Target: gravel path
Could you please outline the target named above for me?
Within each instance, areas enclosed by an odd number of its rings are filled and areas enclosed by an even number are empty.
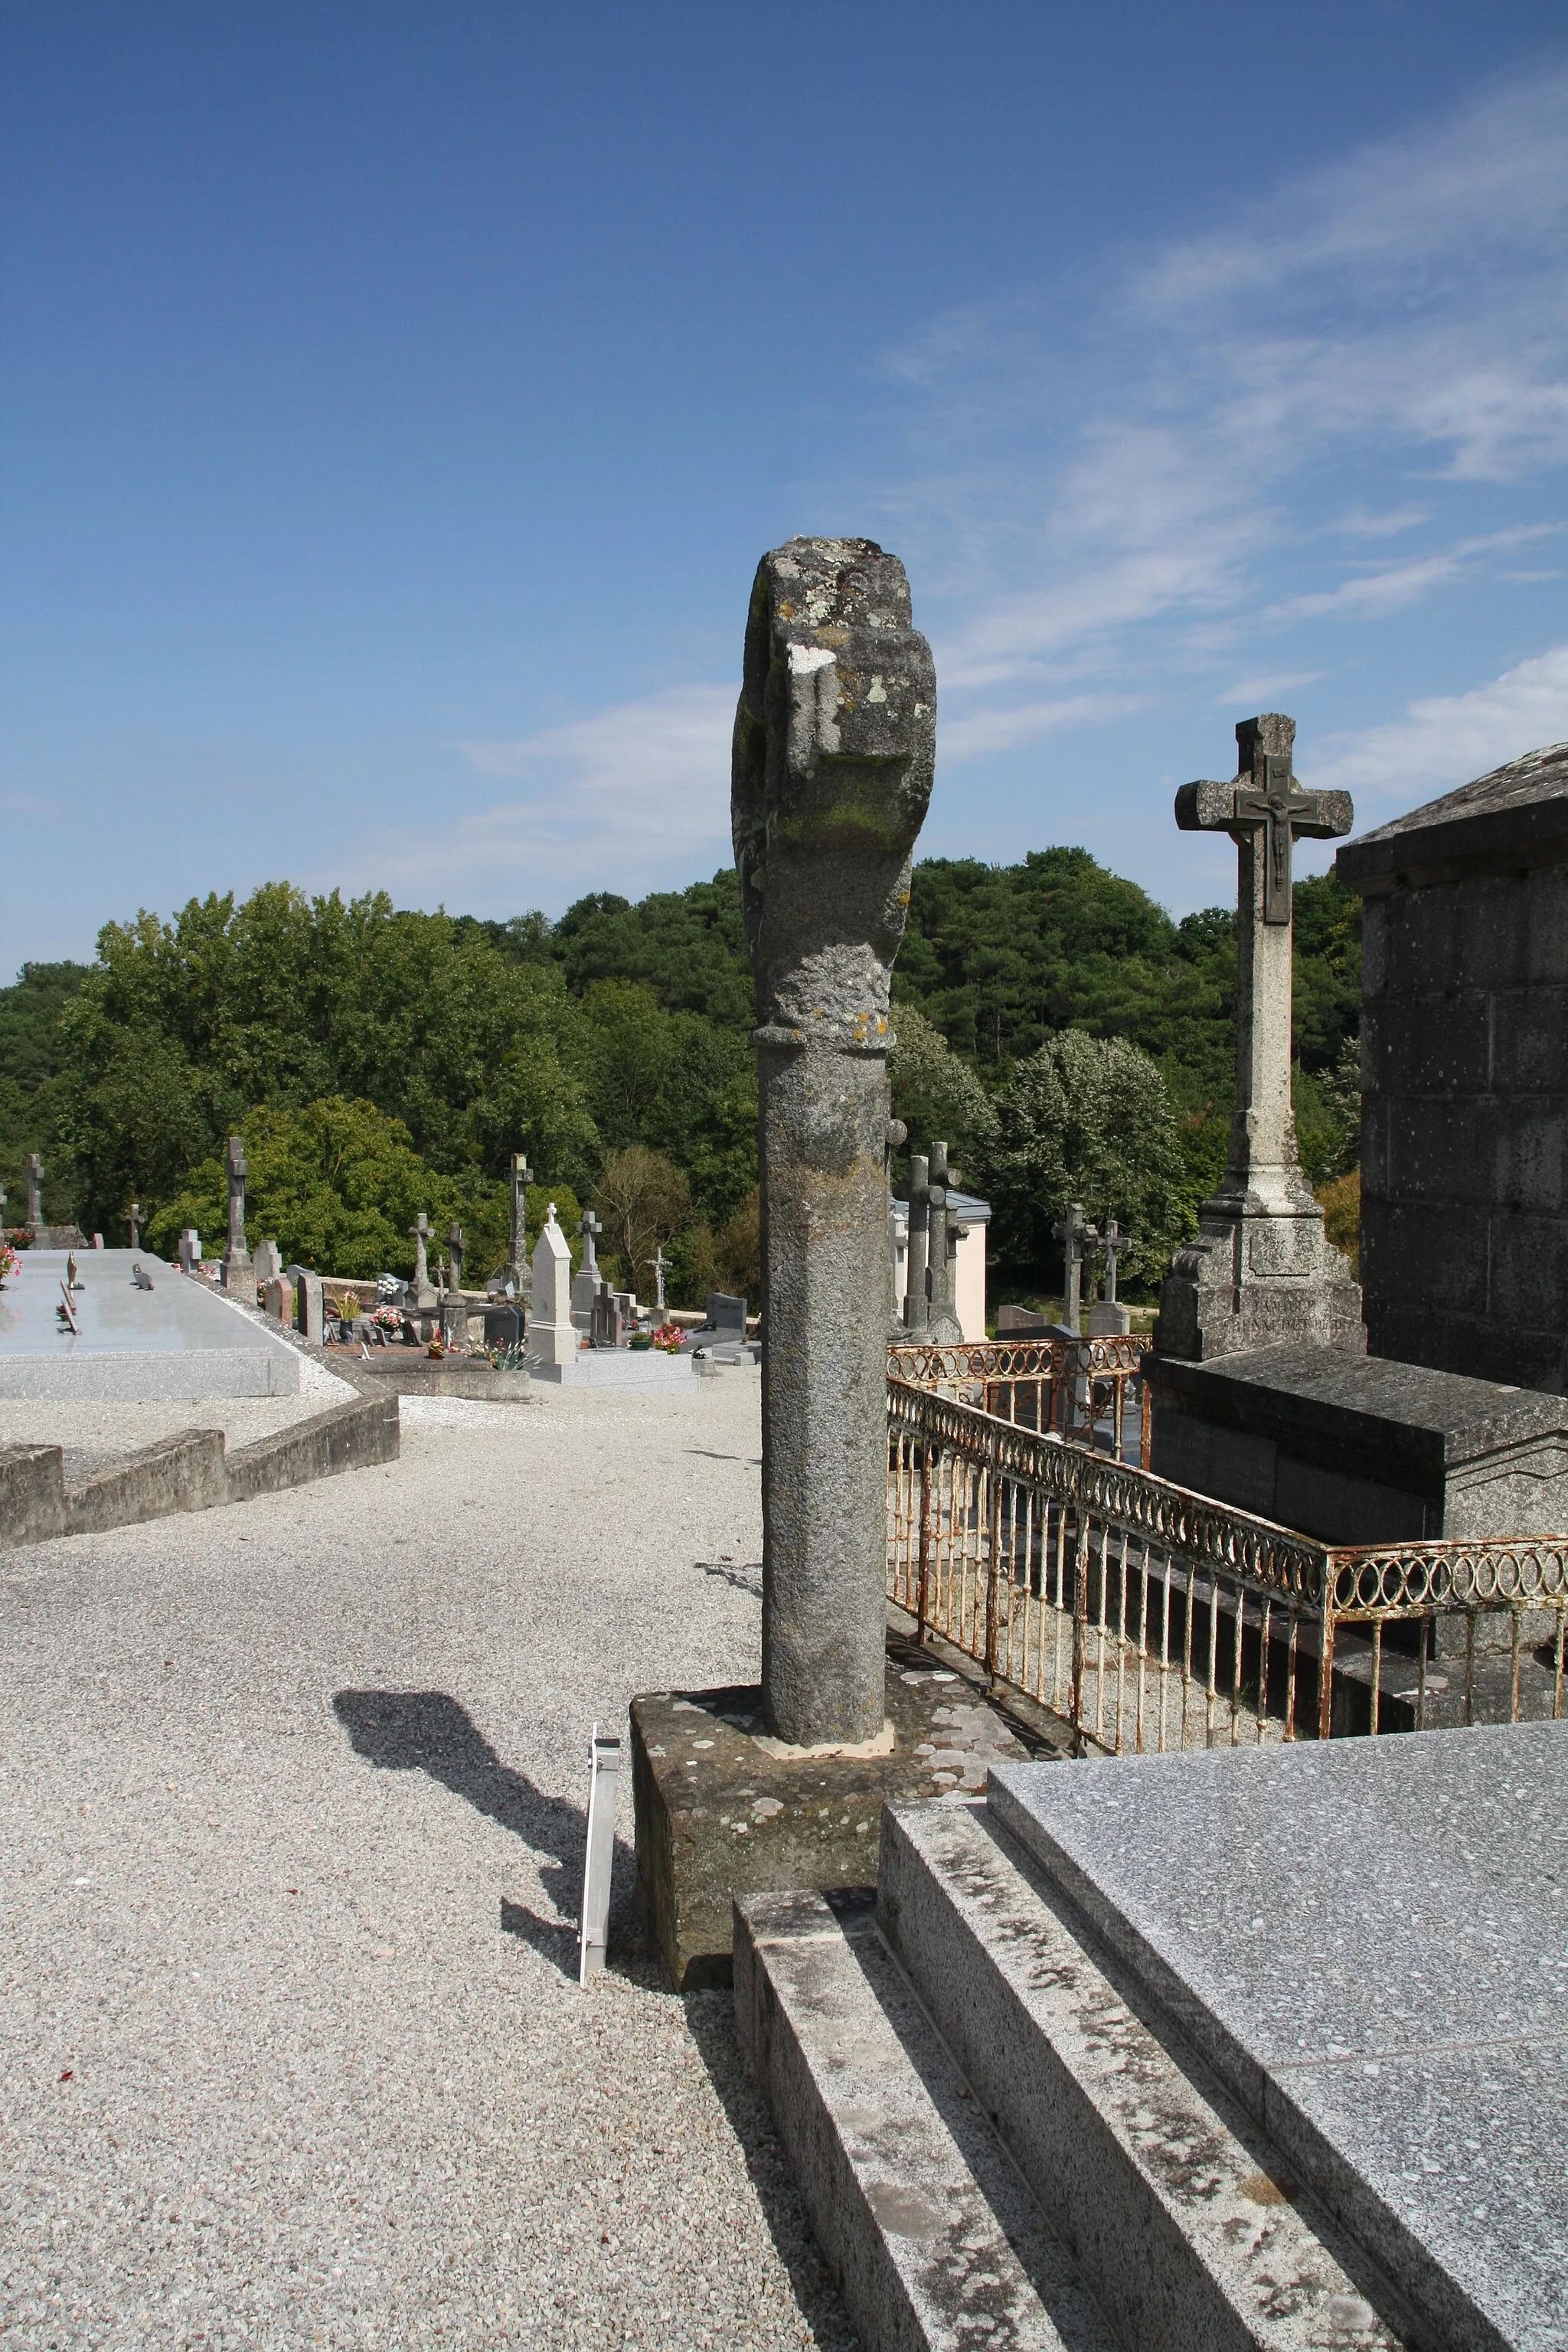
[[[516,1408],[405,1402],[403,1461],[234,1507],[0,1554],[0,1639],[7,1695],[0,1742],[0,2343],[10,2347],[187,2346],[791,2347],[852,2345],[760,2105],[735,2058],[729,1996],[671,1997],[628,1943],[629,1790],[626,1790],[610,1973],[583,1994],[574,1979],[586,1739],[592,1718],[618,1725],[636,1689],[756,1673],[760,1538],[756,1384],[719,1380],[677,1396],[552,1394]]]

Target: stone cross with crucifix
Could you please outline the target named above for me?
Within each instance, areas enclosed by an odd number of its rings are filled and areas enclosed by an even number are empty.
[[[655,1274],[657,1311],[661,1325],[666,1312],[665,1277],[669,1263],[665,1259],[661,1244],[656,1244],[656,1249],[652,1259],[644,1262]]]
[[[1098,1230],[1084,1220],[1081,1203],[1073,1201],[1052,1227],[1053,1237],[1062,1244],[1064,1263],[1063,1321],[1075,1335],[1080,1330],[1081,1269],[1088,1249],[1099,1241]]]
[[[1090,1339],[1127,1336],[1131,1322],[1129,1310],[1118,1301],[1117,1293],[1119,1257],[1132,1247],[1132,1235],[1122,1229],[1115,1217],[1107,1219],[1100,1244],[1106,1266],[1101,1300],[1089,1308],[1086,1329]]]
[[[1174,805],[1181,830],[1227,832],[1238,852],[1237,1087],[1226,1169],[1217,1195],[1202,1205],[1198,1239],[1177,1255],[1163,1293],[1156,1344],[1162,1353],[1199,1359],[1292,1339],[1364,1349],[1359,1290],[1342,1256],[1325,1242],[1321,1214],[1299,1163],[1291,1097],[1292,945],[1291,844],[1298,837],[1329,839],[1349,832],[1354,816],[1348,793],[1305,791],[1293,773],[1294,720],[1273,712],[1237,724],[1238,774],[1228,782],[1199,781],[1180,788]]]
[[[41,1228],[43,1221],[41,1189],[45,1171],[41,1157],[35,1151],[29,1157],[26,1165],[27,1194],[27,1225],[30,1230],[36,1231]]]
[[[230,1134],[226,1155],[228,1199],[227,1211],[227,1244],[221,1267],[223,1287],[244,1290],[253,1280],[252,1263],[245,1236],[246,1185],[248,1171],[241,1136]]]

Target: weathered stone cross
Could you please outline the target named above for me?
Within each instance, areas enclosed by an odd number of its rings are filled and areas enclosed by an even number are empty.
[[[663,1255],[661,1244],[656,1244],[655,1256],[650,1260],[643,1262],[655,1273],[657,1310],[662,1323],[666,1306],[665,1294],[665,1276],[668,1265]]]
[[[526,1234],[526,1190],[535,1177],[523,1152],[512,1154],[510,1164],[510,1208],[509,1250],[509,1269],[521,1288],[522,1276],[527,1265]]]
[[[1354,818],[1351,796],[1343,792],[1307,793],[1291,773],[1295,720],[1273,712],[1237,724],[1238,775],[1227,783],[1201,780],[1180,788],[1174,812],[1180,830],[1226,830],[1238,846],[1237,1099],[1224,1192],[1257,1196],[1258,1205],[1280,1213],[1312,1206],[1298,1168],[1291,1105],[1291,842],[1294,837],[1331,838],[1349,832]]]
[[[248,1271],[251,1263],[245,1234],[246,1183],[248,1171],[241,1136],[233,1133],[229,1139],[226,1156],[228,1192],[228,1239],[224,1262],[225,1287],[228,1286],[230,1269],[238,1276]]]
[[[28,1200],[27,1221],[29,1229],[37,1229],[42,1223],[41,1187],[45,1171],[41,1157],[36,1151],[29,1156],[26,1165]]]
[[[1121,1229],[1118,1221],[1113,1217],[1107,1221],[1102,1244],[1106,1264],[1104,1303],[1114,1306],[1117,1302],[1118,1261],[1121,1255],[1133,1246],[1133,1236]]]
[[[958,1171],[950,1169],[946,1141],[932,1141],[929,1157],[930,1181],[926,1190],[928,1219],[927,1246],[929,1312],[927,1324],[931,1339],[937,1345],[952,1345],[963,1339],[963,1330],[956,1313],[954,1292],[954,1264],[960,1228],[958,1214],[950,1195],[959,1183]]]
[[[596,1283],[598,1278],[595,1239],[603,1231],[602,1223],[591,1209],[584,1212],[580,1220],[580,1228],[583,1237],[583,1251],[580,1273],[592,1276]]]
[[[1052,1225],[1053,1237],[1062,1244],[1064,1254],[1065,1290],[1063,1320],[1075,1334],[1079,1330],[1082,1266],[1087,1249],[1100,1240],[1096,1227],[1085,1222],[1080,1202],[1070,1202],[1063,1217]]]

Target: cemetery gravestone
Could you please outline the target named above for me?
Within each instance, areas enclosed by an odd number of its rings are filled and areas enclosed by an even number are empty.
[[[285,1281],[293,1284],[296,1301],[297,1327],[301,1337],[313,1344],[325,1345],[325,1312],[323,1289],[321,1276],[295,1263],[286,1269]]]
[[[193,1275],[198,1273],[201,1258],[201,1247],[199,1232],[192,1227],[182,1231],[178,1246],[178,1263],[185,1273]]]
[[[264,1310],[269,1318],[287,1327],[291,1327],[294,1320],[294,1307],[291,1285],[277,1274],[266,1281],[263,1291]]]
[[[511,1156],[510,1177],[509,1252],[506,1274],[512,1286],[512,1296],[521,1304],[526,1304],[529,1296],[531,1269],[526,1242],[526,1189],[534,1177],[524,1153],[519,1151]]]
[[[658,1244],[652,1260],[644,1262],[654,1271],[656,1279],[656,1306],[658,1321],[662,1324],[666,1310],[665,1278],[668,1266],[662,1251],[662,1244]]]
[[[460,1224],[454,1221],[449,1229],[447,1239],[451,1270],[451,1286],[454,1290],[461,1289],[462,1267],[466,1248],[465,1237]]]
[[[927,1337],[929,1322],[928,1271],[930,1166],[928,1155],[912,1153],[910,1160],[908,1245],[906,1268],[905,1324],[910,1337],[920,1339]]]
[[[222,1264],[221,1277],[225,1287],[241,1290],[253,1289],[254,1275],[245,1234],[245,1191],[247,1171],[242,1139],[237,1135],[230,1135],[226,1156],[228,1198],[227,1244]]]
[[[935,1141],[929,1154],[930,1181],[927,1187],[927,1248],[928,1336],[934,1344],[945,1346],[961,1342],[963,1334],[954,1302],[954,1273],[958,1243],[964,1231],[951,1196],[959,1179],[949,1167],[946,1142]]]
[[[1329,838],[1349,831],[1353,813],[1348,793],[1303,792],[1291,771],[1295,722],[1284,714],[1266,714],[1237,724],[1238,774],[1228,782],[1197,782],[1182,787],[1174,806],[1179,829],[1228,832],[1238,850],[1238,966],[1237,1096],[1226,1170],[1218,1192],[1202,1205],[1197,1240],[1177,1254],[1162,1294],[1155,1344],[1162,1354],[1201,1360],[1289,1340],[1364,1349],[1360,1292],[1344,1257],[1326,1242],[1322,1215],[1299,1164],[1290,1092],[1292,965],[1291,842],[1297,836]]]
[[[1105,1258],[1105,1281],[1102,1299],[1089,1309],[1086,1322],[1089,1338],[1124,1337],[1131,1331],[1130,1311],[1119,1302],[1117,1295],[1119,1260],[1121,1254],[1132,1246],[1132,1235],[1122,1232],[1116,1218],[1108,1220],[1100,1245]]]
[[[282,1270],[282,1261],[277,1242],[273,1239],[265,1238],[258,1244],[254,1257],[253,1272],[255,1280],[259,1286],[279,1276]]]
[[[43,1223],[41,1189],[45,1170],[40,1156],[35,1152],[29,1155],[26,1164],[27,1199],[27,1226],[35,1233],[41,1228]]]
[[[1053,1237],[1062,1244],[1064,1259],[1063,1324],[1075,1336],[1079,1334],[1082,1268],[1087,1249],[1100,1239],[1096,1228],[1085,1221],[1081,1205],[1074,1201],[1052,1227]]]
[[[427,1214],[423,1210],[417,1213],[416,1226],[409,1231],[416,1246],[416,1264],[410,1305],[414,1311],[428,1315],[434,1311],[437,1304],[437,1295],[430,1279],[427,1257],[429,1229]]]
[[[576,1362],[579,1336],[572,1319],[571,1297],[572,1279],[570,1252],[566,1238],[557,1223],[555,1204],[552,1202],[532,1255],[533,1306],[527,1330],[527,1359],[530,1370],[537,1376],[558,1381],[569,1376]]]
[[[582,1245],[581,1264],[572,1285],[571,1300],[573,1320],[581,1332],[589,1332],[600,1277],[596,1257],[595,1243],[604,1227],[593,1210],[584,1212],[579,1223]]]

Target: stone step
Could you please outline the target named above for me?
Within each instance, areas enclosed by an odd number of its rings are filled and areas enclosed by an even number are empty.
[[[796,1892],[746,1895],[735,1903],[734,1983],[737,2032],[752,2071],[764,2093],[848,2312],[869,2352],[1117,2352],[1116,2343],[878,1934],[872,1898]]]
[[[1118,2339],[1131,2352],[1300,2352],[1328,2346],[1365,2352],[1416,2343],[1407,2315],[1380,2273],[1321,2214],[1237,2107],[1180,2044],[1136,2011],[1068,1907],[980,1804],[888,1806],[882,1818],[878,1915],[887,1943]]]

